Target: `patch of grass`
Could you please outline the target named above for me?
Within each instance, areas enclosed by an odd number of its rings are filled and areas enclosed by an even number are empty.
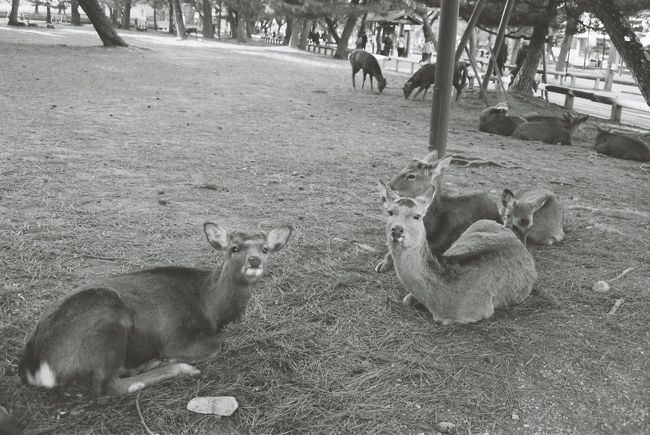
[[[351,90],[349,63],[272,48],[262,52],[228,44],[163,45],[136,40],[148,50],[100,50],[77,34],[64,34],[69,47],[51,45],[40,36],[22,34],[13,42],[2,42],[8,93],[0,150],[0,220],[3,230],[0,239],[0,401],[23,423],[55,433],[131,433],[143,431],[132,396],[93,402],[87,392],[73,387],[48,392],[21,386],[16,371],[22,345],[44,307],[82,282],[159,264],[216,265],[219,261],[200,232],[206,219],[234,229],[271,228],[288,222],[296,228],[288,246],[275,257],[272,271],[251,299],[245,321],[225,329],[225,351],[212,361],[199,363],[200,377],[174,380],[143,391],[139,400],[145,421],[155,433],[433,433],[441,420],[455,423],[459,433],[642,433],[650,431],[647,395],[650,345],[648,271],[650,257],[648,177],[632,162],[597,157],[589,150],[596,130],[590,123],[569,148],[487,135],[476,131],[481,104],[472,90],[452,109],[449,147],[474,156],[518,161],[525,169],[451,168],[446,180],[451,190],[488,190],[496,200],[503,188],[536,185],[553,189],[565,206],[587,206],[604,212],[566,208],[566,239],[556,246],[532,248],[539,276],[533,294],[524,303],[475,325],[441,327],[428,314],[400,305],[404,292],[393,273],[378,275],[372,270],[385,251],[383,224],[375,180],[391,178],[411,158],[425,155],[431,101],[404,101],[399,88],[405,78],[388,73],[389,86],[381,96]],[[196,395],[233,395],[241,407],[230,419],[190,414],[184,407]],[[535,100],[512,99],[513,112],[562,112]],[[595,281],[612,278],[629,266],[636,269],[612,285],[610,293],[596,294],[590,288]],[[626,299],[614,316],[606,314],[617,298]],[[376,248],[376,254],[353,245],[354,241]]]

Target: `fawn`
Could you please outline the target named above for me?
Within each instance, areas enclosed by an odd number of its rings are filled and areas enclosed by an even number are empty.
[[[417,301],[424,305],[432,315],[434,320],[443,324],[476,322],[491,317],[496,308],[508,306],[523,301],[530,293],[537,277],[533,257],[512,232],[495,221],[481,220],[474,222],[439,258],[433,254],[426,240],[426,232],[423,219],[436,192],[433,188],[416,198],[399,197],[380,180],[380,193],[387,216],[386,235],[398,278],[409,293],[404,299],[404,305],[410,305]]]
[[[511,228],[525,245],[528,241],[535,244],[543,244],[550,245],[560,241],[564,238],[563,223],[563,208],[552,191],[544,189],[523,189],[514,194],[508,189],[504,189],[502,196],[502,203],[500,207],[500,213],[505,226]]]
[[[433,255],[440,255],[445,252],[458,237],[473,223],[481,219],[487,219],[501,222],[500,217],[496,203],[484,192],[475,192],[452,196],[444,192],[442,175],[453,159],[449,157],[435,161],[435,152],[430,154],[423,160],[414,160],[394,178],[389,183],[389,187],[400,197],[417,197],[423,194],[433,185],[436,193],[424,217],[424,224],[426,231],[426,237]],[[381,262],[375,267],[375,271],[381,273],[389,270],[392,264],[392,258],[389,250]],[[437,175],[433,177],[434,169]]]
[[[264,275],[269,254],[280,250],[286,243],[292,231],[291,227],[282,227],[267,233],[228,232],[219,226],[209,222],[204,224],[204,232],[210,244],[225,253],[223,264],[214,270],[185,267],[162,267],[118,275],[84,287],[61,300],[42,316],[26,345],[19,370],[23,383],[48,388],[67,383],[91,383],[94,394],[122,395],[180,375],[196,375],[200,370],[175,360],[192,360],[209,357],[219,352],[223,340],[217,335],[225,325],[242,318],[254,285]]]

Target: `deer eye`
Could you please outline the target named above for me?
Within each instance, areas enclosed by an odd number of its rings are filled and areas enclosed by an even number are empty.
[[[412,217],[416,220],[420,220],[421,219],[421,215],[419,214],[417,214]]]
[[[231,248],[231,252],[234,253],[236,253],[240,251],[240,248],[236,246],[234,246]]]
[[[393,216],[393,214],[394,214],[392,210],[389,210],[388,213],[389,216]]]
[[[417,177],[413,174],[409,174],[407,177],[408,180],[413,180]]]
[[[269,250],[267,247],[264,247],[262,251],[264,254],[267,254]]]

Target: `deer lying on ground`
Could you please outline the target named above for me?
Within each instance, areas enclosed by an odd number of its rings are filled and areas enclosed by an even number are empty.
[[[86,383],[91,385],[95,395],[121,395],[136,391],[146,386],[182,375],[197,375],[199,370],[176,359],[191,361],[209,357],[219,352],[222,340],[218,334],[225,325],[242,319],[255,283],[264,275],[269,254],[280,250],[286,243],[292,231],[290,227],[275,229],[268,234],[256,233],[228,232],[214,223],[205,223],[204,230],[210,245],[225,252],[223,264],[214,270],[185,267],[162,267],[119,275],[84,287],[59,301],[53,308],[42,316],[26,346],[19,369],[23,382],[35,386],[49,388],[68,383]]]
[[[571,145],[571,138],[574,132],[582,123],[588,119],[588,115],[584,116],[576,116],[567,112],[562,120],[555,118],[540,121],[523,123],[517,126],[513,132],[511,137],[527,140],[535,140],[550,144],[555,144],[560,143],[563,145]]]
[[[620,133],[614,132],[610,129],[606,130],[597,127],[597,134],[595,138],[595,148],[597,152],[617,158],[645,162],[650,162],[650,147],[639,139]]]
[[[564,238],[563,223],[563,208],[552,191],[544,189],[521,189],[514,194],[508,188],[503,191],[500,212],[504,225],[513,230],[524,244],[529,241],[535,244],[543,244],[550,245],[560,241]]]
[[[487,219],[501,222],[500,217],[496,203],[484,192],[476,192],[452,196],[444,192],[442,175],[453,159],[449,157],[434,162],[435,154],[431,154],[423,160],[414,160],[394,178],[389,183],[389,188],[401,197],[417,197],[422,195],[433,186],[436,193],[424,217],[424,224],[426,231],[426,237],[433,255],[442,255],[460,235],[473,223],[481,219]],[[392,265],[392,258],[390,250],[381,262],[375,267],[375,271],[381,273],[386,272]],[[438,175],[433,177],[434,169]]]
[[[379,93],[381,93],[388,83],[383,76],[377,59],[371,54],[362,49],[355,49],[350,54],[349,59],[352,69],[352,80],[353,86],[356,90],[355,77],[360,68],[363,72],[362,92],[365,84],[366,76],[370,75],[370,81],[371,91],[373,88],[373,77],[377,80]]]
[[[424,305],[432,315],[434,320],[443,324],[476,322],[491,317],[495,309],[519,303],[529,296],[537,276],[533,258],[526,248],[511,231],[494,221],[480,220],[474,223],[439,257],[433,254],[426,240],[426,232],[423,220],[435,195],[433,187],[423,195],[416,198],[400,197],[380,181],[380,194],[387,213],[386,235],[398,278],[408,292],[402,303],[409,305],[418,302]]]
[[[519,125],[527,122],[523,117],[508,115],[508,108],[506,104],[501,103],[496,106],[487,108],[482,111],[479,117],[479,131],[505,136],[510,136]]]

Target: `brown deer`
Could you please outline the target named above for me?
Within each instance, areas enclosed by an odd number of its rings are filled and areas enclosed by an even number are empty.
[[[363,70],[362,92],[366,80],[366,76],[370,75],[370,83],[371,91],[373,88],[373,77],[377,80],[378,86],[378,90],[380,94],[387,85],[387,81],[383,76],[377,59],[371,54],[362,49],[355,49],[349,54],[349,59],[352,69],[352,80],[353,86],[356,90],[355,77],[359,70]]]
[[[563,223],[563,211],[562,206],[552,191],[544,189],[532,188],[519,190],[515,193],[508,189],[503,190],[500,212],[504,225],[513,230],[524,244],[528,241],[533,243],[550,245],[560,241],[564,238]]]
[[[428,243],[433,254],[440,255],[446,251],[457,238],[473,223],[481,219],[488,219],[501,222],[500,217],[496,203],[484,192],[473,192],[456,195],[451,195],[444,191],[442,175],[451,162],[451,157],[435,161],[436,151],[421,160],[414,159],[411,163],[389,182],[389,186],[398,196],[407,197],[417,197],[425,193],[432,185],[435,189],[436,193],[424,218],[424,223]],[[381,273],[388,271],[392,265],[392,258],[389,251],[382,261],[375,267],[375,271]],[[438,175],[433,176],[434,172]]]
[[[42,316],[26,345],[19,370],[23,382],[35,386],[50,388],[63,384],[78,383],[91,385],[95,395],[120,395],[136,391],[146,386],[182,375],[197,375],[199,370],[188,364],[176,360],[190,361],[209,357],[219,352],[222,340],[218,334],[225,325],[242,319],[254,285],[265,272],[269,255],[285,245],[292,231],[291,227],[282,227],[267,233],[228,232],[216,224],[206,223],[203,229],[210,244],[225,253],[223,264],[213,270],[188,267],[162,267],[119,275],[85,286],[61,300]]]
[[[439,257],[433,254],[426,240],[426,231],[423,219],[436,192],[432,187],[422,196],[415,198],[400,197],[380,181],[380,194],[387,213],[386,235],[398,278],[409,294],[404,298],[404,304],[409,305],[418,302],[424,305],[432,315],[434,320],[443,324],[476,322],[492,316],[496,308],[517,304],[527,298],[537,277],[533,257],[513,232],[494,221],[480,220],[474,223]]]

